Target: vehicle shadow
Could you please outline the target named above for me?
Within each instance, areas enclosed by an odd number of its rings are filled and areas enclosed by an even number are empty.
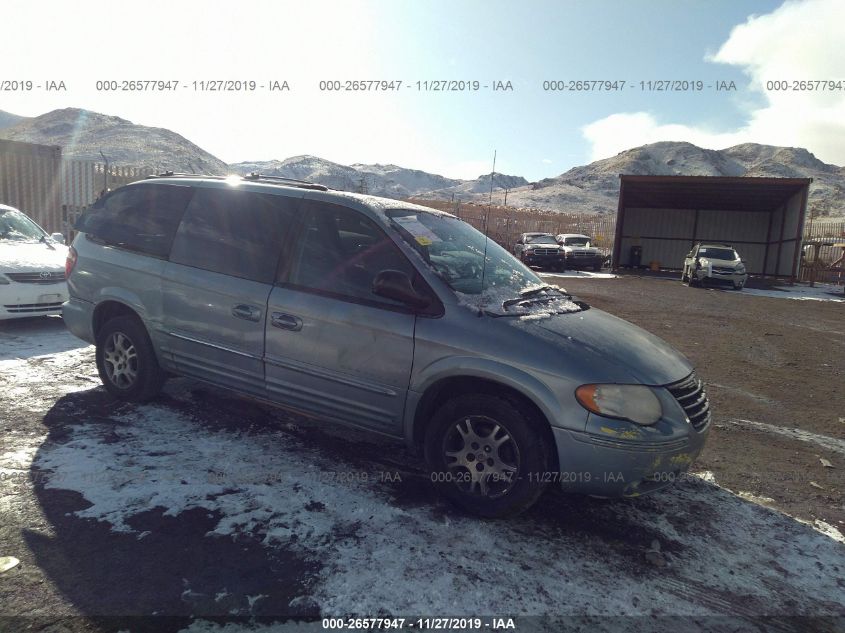
[[[31,473],[37,499],[55,535],[27,532],[26,540],[40,567],[79,612],[94,616],[119,616],[114,627],[140,628],[129,616],[151,615],[197,617],[425,613],[446,609],[453,613],[601,614],[660,615],[691,613],[755,618],[762,615],[845,616],[845,546],[790,517],[752,503],[695,476],[649,498],[607,501],[549,491],[531,511],[515,519],[486,521],[462,515],[436,496],[420,458],[409,454],[401,444],[374,440],[365,434],[311,421],[183,379],[176,379],[157,402],[142,406],[116,405],[100,388],[72,393],[59,400],[43,418],[50,435],[36,454]]]

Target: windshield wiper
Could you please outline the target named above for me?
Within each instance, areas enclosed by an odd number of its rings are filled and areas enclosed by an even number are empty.
[[[520,291],[520,298],[510,299],[503,302],[502,307],[506,309],[510,306],[517,304],[528,303],[534,301],[551,301],[560,299],[562,297],[571,299],[571,295],[561,291],[557,286],[547,285]],[[560,296],[537,296],[548,291],[554,291]]]

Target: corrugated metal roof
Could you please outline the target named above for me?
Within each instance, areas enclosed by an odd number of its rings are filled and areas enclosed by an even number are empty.
[[[701,209],[740,211],[769,211],[776,208],[792,196],[811,184],[813,178],[724,177],[694,176],[620,175],[621,189],[625,207],[642,207],[668,209],[696,208]],[[692,200],[696,206],[689,206]]]

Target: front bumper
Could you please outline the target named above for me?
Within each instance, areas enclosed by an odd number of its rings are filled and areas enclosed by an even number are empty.
[[[566,256],[566,266],[571,269],[584,268],[593,268],[597,266],[603,266],[604,258],[601,254],[593,256]]]
[[[740,284],[744,285],[748,277],[748,273],[730,273],[715,271],[708,271],[702,268],[696,271],[695,274],[696,278],[700,281],[706,280],[707,282],[720,283],[734,285]]]
[[[532,265],[542,267],[563,267],[566,262],[566,258],[557,254],[551,255],[541,255],[525,253],[522,258],[524,263],[527,265]]]
[[[558,428],[552,428],[557,447],[560,467],[560,473],[556,475],[563,490],[603,497],[634,497],[655,491],[670,485],[683,477],[702,450],[709,431],[709,427],[700,432],[691,429],[689,435],[666,442],[650,442],[577,432]]]
[[[4,320],[37,316],[61,314],[62,303],[68,299],[68,291],[66,282],[50,284],[36,284],[13,282],[0,285],[0,320]]]

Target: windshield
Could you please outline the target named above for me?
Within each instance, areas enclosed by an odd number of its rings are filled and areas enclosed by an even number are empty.
[[[588,247],[590,244],[590,238],[586,237],[568,237],[564,239],[564,244],[570,246],[577,246]]]
[[[23,241],[39,241],[46,235],[35,223],[22,213],[16,210],[5,209],[0,209],[0,240]]]
[[[557,245],[556,240],[551,236],[536,236],[538,237],[528,238],[525,241],[531,244],[546,244]]]
[[[739,257],[733,249],[727,248],[706,248],[702,247],[699,251],[698,256],[721,260],[734,261],[739,259]]]
[[[417,251],[431,268],[456,292],[471,295],[479,295],[482,291],[482,261],[486,243],[486,269],[484,273],[484,287],[497,296],[508,298],[518,297],[522,290],[543,285],[540,278],[494,241],[486,239],[483,234],[462,220],[449,216],[404,209],[387,211],[388,216],[405,241]]]

